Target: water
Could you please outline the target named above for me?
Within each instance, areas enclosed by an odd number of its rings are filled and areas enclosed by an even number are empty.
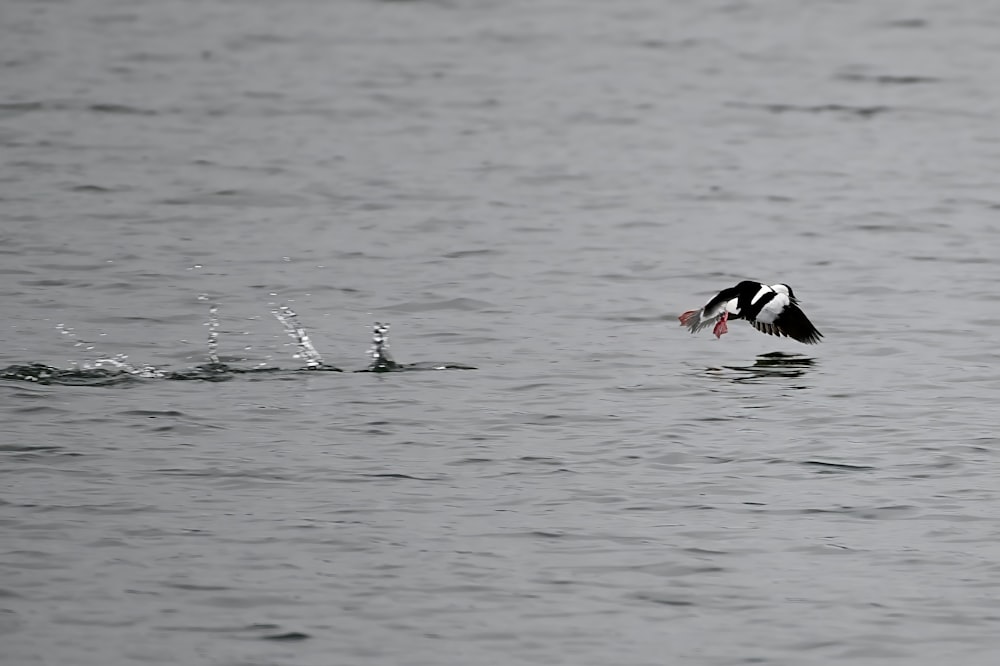
[[[6,2],[0,27],[0,247],[4,285],[0,400],[0,662],[7,664],[627,664],[994,664],[1000,654],[997,313],[998,20],[987,3],[599,2],[163,2]],[[815,347],[762,335],[738,321],[722,339],[687,335],[675,317],[742,278],[789,282],[825,340]],[[392,321],[392,362],[403,368],[476,367],[462,372],[373,372],[372,323]],[[295,312],[321,361],[346,372],[317,372],[271,312],[276,296]]]

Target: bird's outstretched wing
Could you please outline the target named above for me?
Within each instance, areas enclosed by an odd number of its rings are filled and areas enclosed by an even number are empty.
[[[777,315],[772,322],[764,322],[756,319],[750,322],[756,329],[764,333],[779,336],[787,336],[806,344],[817,344],[823,336],[796,304],[789,302]]]

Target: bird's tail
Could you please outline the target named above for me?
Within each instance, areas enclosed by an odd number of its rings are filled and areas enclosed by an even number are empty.
[[[681,325],[688,327],[692,326],[692,320],[696,324],[700,317],[701,310],[692,310],[685,312],[678,317]]]
[[[685,312],[678,317],[681,325],[689,329],[690,333],[695,333],[711,325],[717,324],[721,318],[721,312],[715,316],[705,316],[704,308],[690,311]]]

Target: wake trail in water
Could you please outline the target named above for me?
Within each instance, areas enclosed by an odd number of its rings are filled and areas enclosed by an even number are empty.
[[[279,374],[291,372],[341,372],[340,368],[325,363],[293,308],[283,304],[272,308],[271,312],[295,342],[297,350],[292,357],[304,362],[304,367],[289,371],[278,368],[257,367],[247,370],[222,363],[219,353],[220,341],[220,306],[204,293],[198,299],[209,303],[208,318],[204,324],[207,328],[207,362],[190,369],[178,371],[163,370],[152,365],[137,365],[129,361],[127,354],[102,355],[96,345],[80,337],[72,327],[61,323],[55,328],[76,348],[101,357],[93,361],[71,361],[71,368],[61,369],[41,363],[16,364],[0,369],[0,379],[25,381],[43,384],[106,386],[129,383],[144,379],[226,381],[240,375]],[[366,354],[371,360],[365,368],[357,371],[381,373],[420,370],[474,369],[473,366],[455,363],[438,363],[422,362],[402,364],[395,361],[389,351],[388,323],[375,322],[372,329],[372,343]]]

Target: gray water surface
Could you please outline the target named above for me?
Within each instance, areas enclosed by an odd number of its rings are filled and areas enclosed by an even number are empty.
[[[0,662],[5,664],[442,665],[995,664],[1000,656],[1000,466],[997,443],[1000,216],[1000,16],[989,2],[613,2],[559,0],[195,2],[187,0],[10,1],[0,9],[0,244],[4,315],[0,369],[34,362],[68,370],[124,354],[130,364],[183,373],[207,361],[208,305],[218,303],[220,360],[235,369],[279,369],[189,381],[148,378],[97,386],[0,379]],[[825,338],[817,347],[766,336],[737,321],[723,339],[685,333],[675,317],[743,278],[789,282]],[[474,365],[476,369],[363,374],[373,321],[391,321],[391,351],[399,363]],[[325,360],[346,372],[306,372],[271,308],[292,304]]]

